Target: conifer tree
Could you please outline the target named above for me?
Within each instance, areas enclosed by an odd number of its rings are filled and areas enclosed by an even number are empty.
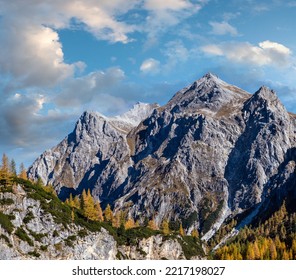
[[[113,218],[113,213],[109,204],[108,203],[104,211],[104,213],[105,221],[110,222],[112,222]]]
[[[170,233],[169,224],[168,220],[164,219],[166,220],[163,220],[162,224],[162,228],[161,226],[164,235],[168,235]]]
[[[277,251],[274,243],[272,239],[270,239],[269,242],[270,243],[269,247],[271,260],[276,260],[277,258]]]
[[[84,210],[84,204],[86,200],[87,194],[86,195],[86,191],[84,188],[81,195],[80,205],[80,209]]]
[[[17,174],[16,168],[16,164],[13,158],[10,162],[10,169],[9,167],[10,171],[10,174],[11,172],[12,176],[16,176]]]
[[[152,220],[149,220],[147,227],[153,230],[158,230],[158,228],[156,224],[154,219],[150,219]]]
[[[71,192],[68,200],[68,202],[69,206],[73,208],[74,206],[74,202],[72,193]]]
[[[254,252],[254,258],[257,260],[261,259],[260,258],[260,253],[257,240],[256,239],[253,246]]]
[[[253,260],[255,259],[255,255],[253,245],[252,243],[248,243],[247,245],[246,258],[248,260]]]
[[[23,163],[20,164],[20,169],[19,176],[21,179],[25,179],[26,180],[27,179],[27,175],[25,167]]]
[[[117,211],[112,221],[112,226],[116,228],[120,228],[120,226],[125,224],[125,217],[124,213],[120,210],[118,211]]]
[[[81,209],[81,203],[80,199],[78,195],[76,195],[73,200],[73,204],[76,209]]]
[[[73,223],[75,219],[75,217],[74,210],[72,207],[71,212],[71,219]]]
[[[101,207],[99,201],[96,201],[94,205],[95,209],[95,215],[97,215],[98,221],[102,222],[104,221],[103,212]]]
[[[99,221],[99,215],[98,211],[99,211],[98,207],[95,207],[95,203],[90,191],[90,189],[89,188],[86,194],[85,190],[82,194],[83,207],[82,209],[86,218],[93,221]]]
[[[183,236],[185,235],[184,230],[182,226],[182,223],[180,223],[179,233],[182,237]]]
[[[129,218],[126,222],[124,226],[126,230],[130,229],[135,227],[135,223],[133,219],[134,218]]]
[[[5,153],[4,153],[2,157],[2,162],[0,170],[0,183],[1,183],[5,185],[10,185],[12,181],[11,178],[9,170],[9,160]]]
[[[193,229],[191,233],[191,236],[194,238],[198,238],[199,234],[197,230],[198,229]]]

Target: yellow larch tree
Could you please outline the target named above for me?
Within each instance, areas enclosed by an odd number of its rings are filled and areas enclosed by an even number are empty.
[[[163,220],[162,225],[161,224],[162,231],[164,235],[169,235],[170,233],[169,224],[168,220],[164,219],[166,220]]]
[[[147,227],[153,230],[158,230],[158,228],[156,224],[154,219],[152,218],[153,219],[149,220]]]
[[[185,235],[183,227],[181,222],[180,224],[179,231],[179,233],[182,237],[183,236]]]
[[[104,211],[104,213],[105,221],[110,222],[112,222],[113,218],[113,213],[111,209],[111,207],[108,203]]]
[[[2,163],[0,169],[0,183],[2,183],[4,185],[10,185],[12,181],[11,180],[11,176],[9,168],[9,160],[5,153],[4,153],[2,157]]]
[[[95,211],[96,216],[97,214],[98,220],[99,221],[101,222],[104,221],[103,212],[101,207],[99,201],[96,201],[94,205]]]
[[[193,229],[191,233],[191,236],[194,238],[198,238],[199,237],[199,233],[198,233],[197,229]]]
[[[20,171],[18,177],[19,175],[19,178],[27,180],[25,179],[29,179],[27,177],[27,173],[25,167],[23,163],[21,163],[20,166]]]
[[[127,230],[135,227],[135,222],[133,218],[129,218],[124,225],[125,229]]]

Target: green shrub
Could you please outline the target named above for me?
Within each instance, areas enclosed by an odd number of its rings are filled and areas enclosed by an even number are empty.
[[[40,248],[40,250],[45,251],[47,251],[48,247],[48,245],[41,245]]]
[[[70,236],[68,236],[67,239],[64,240],[65,244],[69,247],[73,247],[74,246],[73,242],[76,240],[76,236],[74,235]]]
[[[54,244],[55,249],[58,251],[62,251],[63,246],[62,245],[61,243],[58,243]]]
[[[0,205],[10,205],[14,204],[14,200],[10,198],[5,198],[1,200],[0,201]]]
[[[0,210],[0,224],[2,228],[6,230],[10,235],[14,229],[14,227],[10,219],[11,219],[11,215],[6,215],[2,212]]]
[[[23,221],[25,224],[29,223],[33,218],[34,220],[34,216],[32,212],[30,210],[26,215],[24,219],[23,220]]]
[[[17,236],[22,240],[26,242],[31,246],[34,246],[34,244],[30,237],[27,234],[24,230],[25,229],[18,227],[15,233],[16,237]]]
[[[202,232],[205,233],[209,230],[210,230],[211,226],[215,223],[218,218],[221,211],[223,207],[223,202],[221,201],[218,205],[217,209],[209,214],[205,220],[203,224],[203,227]]]
[[[30,234],[36,241],[41,242],[43,237],[45,237],[48,235],[41,233],[37,233],[30,230],[28,230]]]
[[[40,255],[35,249],[34,251],[28,252],[28,255],[35,256],[33,257],[39,258],[40,256]]]
[[[7,186],[0,185],[0,192],[4,193],[7,192],[12,193],[13,191],[13,187],[10,185],[5,185]]]
[[[111,232],[108,228],[106,228],[109,232],[112,235],[119,245],[136,245],[140,239],[147,238],[148,238],[161,232],[157,231],[147,228],[142,227],[125,230],[123,226],[119,228],[112,228]],[[105,228],[105,223],[104,226]]]
[[[185,236],[181,238],[179,238],[177,239],[181,246],[183,251],[186,258],[186,259],[190,259],[195,256],[204,256],[204,252],[202,248],[200,240],[198,240],[195,238],[191,236]]]
[[[86,237],[88,234],[87,230],[83,229],[79,231],[78,234],[79,237],[82,238]]]
[[[9,247],[12,247],[12,243],[11,245],[9,238],[3,234],[1,234],[0,237],[0,239],[6,240],[5,241]]]

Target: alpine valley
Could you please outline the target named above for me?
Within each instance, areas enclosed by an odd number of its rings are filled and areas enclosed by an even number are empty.
[[[253,259],[296,259],[296,115],[287,112],[274,91],[264,86],[252,94],[221,80],[213,74],[209,73],[176,93],[166,105],[137,103],[131,110],[121,116],[107,117],[95,112],[84,112],[71,133],[55,147],[46,151],[36,159],[27,172],[28,180],[12,177],[10,183],[2,179],[0,198],[0,258],[9,259],[17,258],[70,259],[180,259],[184,258]],[[87,195],[104,210],[99,222],[85,216],[80,206],[74,207],[75,201],[83,200]],[[130,221],[133,226],[115,225],[113,220],[119,214],[122,221]],[[111,218],[107,218],[106,208],[111,212]]]

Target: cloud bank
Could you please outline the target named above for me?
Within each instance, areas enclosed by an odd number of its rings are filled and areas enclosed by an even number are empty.
[[[261,42],[257,45],[253,45],[247,42],[226,42],[218,44],[212,44],[206,45],[201,48],[204,53],[214,56],[219,56],[224,57],[230,61],[245,64],[249,64],[259,66],[272,65],[278,67],[286,67],[291,66],[292,56],[291,50],[287,47],[279,43],[268,40]]]

